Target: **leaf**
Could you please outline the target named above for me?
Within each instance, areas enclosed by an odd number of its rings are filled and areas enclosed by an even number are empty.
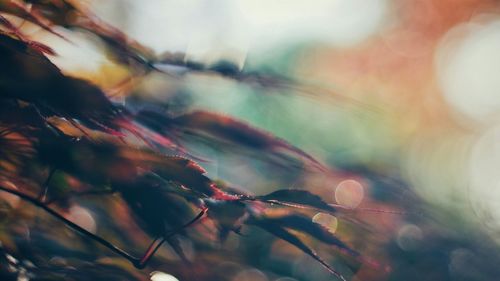
[[[106,184],[110,182],[114,184],[124,184],[130,181],[134,184],[139,174],[137,167],[144,172],[152,172],[166,181],[173,181],[194,192],[201,197],[212,197],[222,200],[234,200],[239,199],[221,190],[205,175],[206,171],[195,162],[189,159],[177,156],[168,156],[144,149],[138,149],[120,144],[109,140],[101,140],[97,142],[86,139],[77,140],[64,135],[56,136],[48,132],[44,132],[38,137],[39,141],[34,144],[39,160],[43,163],[68,173],[85,182],[93,184]]]
[[[259,219],[253,220],[250,223],[259,227],[279,238],[288,242],[304,252],[305,253],[313,258],[326,268],[329,271],[340,279],[346,281],[346,279],[337,271],[325,262],[322,258],[317,255],[317,253],[305,244],[297,237],[291,233],[282,226],[266,219]]]
[[[335,213],[336,209],[322,200],[320,197],[305,190],[293,189],[288,189],[284,190],[279,190],[266,195],[254,197],[255,199],[270,203],[274,203],[289,206],[303,208],[311,208],[326,211],[331,213]]]
[[[179,230],[178,234],[184,234],[182,226],[194,216],[192,205],[182,197],[172,193],[164,192],[161,187],[162,183],[154,182],[149,178],[146,181],[141,178],[132,183],[126,183],[116,186],[125,201],[132,211],[140,226],[148,233],[155,238],[162,237],[166,238],[167,234],[173,230]],[[175,244],[175,240],[166,242]],[[171,245],[173,246],[175,250],[175,245]]]
[[[154,66],[148,61],[152,60],[153,52],[149,49],[128,37],[122,32],[116,28],[102,21],[87,9],[78,7],[81,6],[77,1],[30,1],[29,5],[14,2],[18,1],[8,1],[14,4],[6,5],[0,2],[0,11],[17,16],[31,22],[52,33],[66,40],[66,38],[54,30],[51,25],[59,25],[71,29],[81,29],[86,30],[98,36],[109,50],[112,59],[128,66],[142,66],[142,68],[147,70],[154,69]]]
[[[179,238],[174,236],[171,236],[166,238],[167,243],[170,245],[175,252],[184,262],[189,263],[190,263],[189,259],[188,258],[185,254],[180,242]]]
[[[350,255],[354,257],[360,256],[360,254],[352,249],[343,242],[327,229],[319,224],[312,221],[311,218],[301,215],[294,214],[278,217],[266,217],[265,222],[301,232],[305,233],[318,240],[327,244],[335,246],[343,252]]]
[[[124,182],[132,180],[137,176],[137,165],[141,163],[141,158],[132,154],[137,151],[132,148],[124,147],[112,142],[94,142],[87,139],[83,139],[77,140],[63,135],[55,136],[49,133],[40,134],[39,140],[35,143],[35,147],[39,161],[51,167],[65,172],[84,182],[97,185],[107,184],[109,182]]]
[[[167,180],[178,182],[188,188],[203,194],[210,197],[213,193],[211,186],[212,183],[209,178],[205,176],[205,170],[203,169],[195,162],[186,158],[174,156],[165,156],[160,158],[158,162],[152,164],[151,170],[163,178]]]
[[[160,110],[144,109],[140,109],[135,115],[135,119],[147,127],[157,132],[166,134],[170,131],[172,123],[172,118],[165,113],[158,111]]]
[[[207,215],[215,222],[219,229],[219,237],[220,241],[224,241],[227,237],[227,236],[231,230],[237,232],[241,226],[241,220],[246,213],[245,205],[243,203],[236,201],[227,201],[215,200],[207,199],[209,200],[204,200],[205,204],[208,208]]]
[[[9,2],[8,5],[4,5],[0,4],[0,10],[7,13],[17,16],[37,25],[42,28],[51,33],[63,39],[66,38],[54,30],[43,16],[38,14],[37,10],[32,10],[29,5],[18,1],[4,1]]]
[[[47,54],[47,55],[56,56],[57,54],[52,48],[42,43],[35,41],[30,41],[32,40],[28,41],[27,40],[27,44],[31,46],[33,48],[39,51],[39,52]]]
[[[170,180],[178,183],[189,189],[197,192],[200,197],[208,197],[219,200],[231,201],[232,200],[239,200],[241,196],[228,193],[220,189],[217,184],[205,175],[206,171],[194,161],[189,159],[177,156],[159,156],[154,162],[151,162],[150,170],[166,180]]]
[[[47,117],[54,116],[67,119],[78,127],[77,120],[87,127],[114,134],[119,128],[117,121],[125,118],[125,112],[109,100],[101,89],[89,82],[64,75],[57,67],[40,52],[40,48],[44,48],[42,45],[36,44],[35,45],[0,34],[0,59],[2,63],[0,67],[0,75],[3,79],[0,88],[0,95],[5,98],[18,99],[32,104],[39,110],[39,114]],[[45,48],[45,52],[51,51]]]
[[[181,130],[186,130],[203,136],[207,136],[219,139],[223,141],[231,142],[239,145],[258,150],[267,150],[274,154],[284,151],[292,154],[308,161],[321,170],[328,170],[322,164],[309,154],[281,139],[267,132],[251,126],[244,122],[235,119],[231,117],[215,113],[204,111],[194,111],[194,112],[176,117],[171,121]]]

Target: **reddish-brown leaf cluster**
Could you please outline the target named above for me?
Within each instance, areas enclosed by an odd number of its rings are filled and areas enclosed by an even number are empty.
[[[239,236],[246,225],[256,226],[290,243],[319,262],[339,278],[345,279],[295,233],[301,233],[337,248],[340,253],[359,259],[359,254],[333,234],[312,221],[307,210],[335,213],[337,209],[305,190],[282,190],[259,196],[250,195],[211,179],[196,161],[197,157],[182,145],[184,140],[193,136],[214,142],[250,150],[277,158],[286,166],[286,157],[294,157],[301,162],[303,168],[328,172],[328,168],[307,153],[283,140],[231,117],[211,112],[197,111],[176,115],[150,109],[133,110],[126,105],[113,103],[100,88],[90,82],[65,75],[46,57],[56,55],[49,46],[33,41],[14,25],[5,15],[18,17],[61,37],[53,27],[84,30],[100,38],[116,62],[144,73],[158,70],[159,65],[179,62],[165,58],[156,61],[150,51],[111,26],[102,22],[70,1],[55,0],[51,1],[0,1],[0,8],[0,164],[1,190],[20,197],[47,212],[87,238],[99,243],[127,259],[140,269],[146,265],[165,241],[184,261],[190,262],[181,245],[181,239],[195,239],[187,230],[203,219],[211,220],[221,241],[225,240],[231,232]],[[72,222],[61,215],[75,199],[90,195],[118,198],[129,210],[135,223],[154,240],[142,257],[136,257],[114,245],[106,239]],[[241,80],[255,80],[265,76],[253,75],[247,76],[230,67],[198,68],[188,63],[184,67],[196,71],[207,71]],[[125,273],[110,265],[101,265],[87,270],[113,273],[115,279]],[[55,279],[59,270],[79,281],[79,271],[86,270],[84,265],[76,271],[65,267],[54,269]],[[48,274],[39,268],[33,273],[43,277]],[[279,215],[272,215],[276,209],[287,210]]]

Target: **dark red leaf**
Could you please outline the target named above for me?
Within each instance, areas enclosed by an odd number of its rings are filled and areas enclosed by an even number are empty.
[[[313,258],[325,267],[329,271],[336,276],[342,280],[346,281],[346,279],[337,271],[325,262],[322,258],[317,255],[317,253],[305,244],[297,237],[291,233],[282,226],[271,221],[258,219],[256,220],[252,220],[250,223],[259,227],[279,238],[286,241],[290,243],[307,254]]]
[[[272,153],[278,153],[281,151],[287,152],[299,157],[305,159],[321,170],[327,170],[327,168],[313,157],[302,150],[290,144],[284,140],[274,136],[267,132],[251,126],[244,122],[235,119],[231,117],[215,113],[203,111],[196,111],[194,112],[177,117],[172,120],[174,125],[181,130],[186,130],[199,135],[212,137],[223,141],[230,142],[258,150],[270,151]]]
[[[28,41],[27,44],[31,46],[33,48],[41,52],[49,55],[55,56],[57,55],[55,51],[53,49],[46,45],[42,43],[35,41]]]
[[[318,196],[309,192],[305,190],[291,189],[284,190],[279,190],[266,195],[260,196],[256,196],[255,198],[264,202],[280,204],[294,207],[305,208],[311,208],[325,211],[331,213],[336,212],[336,209],[325,202]]]
[[[215,222],[219,229],[219,237],[221,241],[224,241],[230,231],[238,231],[241,226],[241,219],[246,213],[245,205],[243,203],[236,201],[230,201],[212,200],[208,199],[210,200],[205,200],[205,203],[208,208],[207,215]]]
[[[2,7],[4,12],[17,16],[35,24],[39,26],[49,32],[63,39],[67,39],[59,33],[54,30],[47,21],[47,19],[38,13],[38,11],[34,9],[30,9],[30,7],[23,3],[16,1],[9,1],[9,5]]]
[[[314,222],[308,217],[296,214],[283,216],[267,218],[264,220],[266,224],[267,223],[283,227],[305,233],[318,240],[327,244],[335,246],[343,252],[357,258],[360,254],[349,247],[332,233],[325,228],[319,224]]]
[[[174,230],[178,230],[178,234],[184,234],[184,229],[181,227],[194,216],[193,205],[184,198],[173,193],[166,192],[161,188],[163,183],[151,181],[151,178],[139,178],[134,182],[122,184],[116,187],[132,211],[140,226],[155,238],[162,237],[168,238],[167,234]],[[176,240],[166,240],[175,247]]]
[[[116,106],[109,100],[101,89],[89,82],[64,75],[61,71],[40,52],[40,47],[46,52],[51,52],[40,44],[32,42],[32,44],[0,34],[0,71],[0,75],[7,81],[0,85],[0,95],[5,98],[18,99],[32,104],[37,107],[42,115],[49,116],[56,116],[70,120],[77,120],[92,129],[97,129],[107,132],[112,132],[118,130],[117,120],[124,119],[124,114],[122,109]]]

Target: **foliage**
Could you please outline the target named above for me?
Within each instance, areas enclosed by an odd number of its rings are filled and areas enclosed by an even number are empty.
[[[344,276],[310,246],[311,238],[331,246],[352,263],[370,263],[376,270],[379,266],[363,257],[329,230],[311,220],[311,214],[317,211],[333,214],[350,211],[322,199],[306,190],[286,189],[259,196],[249,194],[230,184],[209,177],[202,166],[212,160],[200,157],[184,144],[193,141],[251,151],[275,167],[280,167],[291,173],[310,171],[333,175],[333,170],[302,150],[275,136],[228,116],[206,111],[181,111],[154,106],[147,98],[132,98],[123,104],[115,101],[92,82],[70,76],[62,72],[49,58],[57,55],[51,47],[33,40],[12,23],[13,19],[26,21],[66,40],[55,27],[87,32],[99,38],[110,58],[129,71],[131,78],[143,77],[153,72],[181,77],[166,70],[165,66],[182,66],[186,71],[218,75],[260,88],[302,87],[292,80],[274,75],[243,71],[227,62],[209,66],[187,61],[177,54],[156,55],[115,28],[101,21],[73,1],[55,0],[49,1],[0,1],[0,96],[0,189],[23,200],[44,212],[37,212],[31,207],[6,203],[2,210],[4,221],[22,217],[32,225],[3,230],[0,274],[3,280],[20,280],[21,276],[34,280],[142,280],[148,275],[133,269],[130,264],[139,269],[149,266],[156,268],[162,267],[184,280],[225,280],[221,272],[211,268],[216,260],[231,255],[213,246],[229,239],[231,235],[245,235],[245,229],[257,227],[291,244],[317,261],[337,277],[344,280]],[[71,211],[80,206],[92,206],[100,219],[108,225],[104,231],[80,225],[71,220]],[[182,261],[169,260],[163,252],[158,259],[152,259],[165,241]],[[186,249],[186,242],[201,250],[195,262]],[[64,224],[76,233],[67,233],[57,224]],[[141,247],[148,247],[138,258],[133,254]],[[70,236],[72,241],[58,240],[60,235]],[[116,254],[131,262],[126,265]],[[21,237],[27,233],[32,233],[28,240]],[[146,237],[153,241],[145,244]],[[344,217],[353,224],[359,223]]]

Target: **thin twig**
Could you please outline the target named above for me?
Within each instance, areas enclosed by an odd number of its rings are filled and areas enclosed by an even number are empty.
[[[137,269],[143,269],[154,255],[166,239],[176,234],[181,230],[189,227],[201,219],[205,215],[209,208],[203,208],[198,215],[184,225],[167,233],[163,236],[158,244],[156,244],[158,239],[155,239],[150,245],[143,256],[139,258],[133,256],[105,239],[86,230],[77,224],[67,219],[43,202],[36,198],[15,190],[0,185],[0,190],[17,196],[21,199],[26,201],[43,210],[57,219],[63,222],[67,226],[73,230],[95,241],[131,262]]]
[[[55,168],[50,168],[50,170],[47,178],[43,184],[38,197],[38,200],[42,202],[45,202],[51,180],[53,176],[57,169]]]
[[[0,185],[0,190],[7,192],[16,196],[42,209],[57,219],[61,221],[66,225],[77,232],[97,242],[106,247],[117,254],[128,260],[135,265],[139,259],[129,254],[123,250],[111,243],[105,239],[90,232],[73,222],[67,219],[63,216],[37,199],[16,190],[13,190]]]
[[[164,235],[156,246],[154,246],[158,239],[158,238],[153,241],[146,251],[144,255],[140,260],[138,265],[134,265],[138,268],[143,268],[154,255],[163,243],[170,237],[178,233],[183,229],[187,228],[191,226],[198,221],[205,215],[208,210],[208,208],[204,207],[206,208],[202,208],[202,209],[198,215],[188,222],[180,227],[169,232]]]
[[[163,238],[157,238],[153,240],[153,241],[145,252],[142,258],[139,260],[138,265],[135,266],[142,269],[154,255],[156,252],[160,247],[166,240],[166,238],[162,237]],[[160,239],[160,242],[158,243],[156,242]],[[155,245],[156,243],[156,247]]]

